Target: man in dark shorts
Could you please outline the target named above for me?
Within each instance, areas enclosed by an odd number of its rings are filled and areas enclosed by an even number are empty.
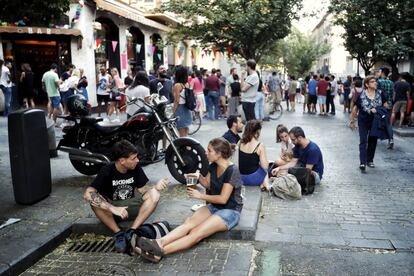
[[[128,141],[122,140],[114,145],[113,156],[116,161],[104,166],[91,184],[86,190],[84,194],[84,199],[89,202],[98,219],[115,233],[115,248],[117,252],[123,253],[127,251],[130,239],[136,230],[152,213],[156,207],[160,197],[160,192],[167,187],[169,181],[168,178],[163,178],[157,182],[156,186],[150,187],[146,186],[148,179],[140,165],[135,146]],[[132,215],[138,213],[131,227],[127,231],[123,231],[118,225],[116,221],[127,219],[130,213]]]

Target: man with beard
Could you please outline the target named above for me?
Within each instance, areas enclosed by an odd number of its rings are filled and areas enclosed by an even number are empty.
[[[242,133],[244,125],[240,116],[232,115],[227,119],[227,125],[229,129],[222,137],[226,139],[230,144],[237,144],[241,138],[240,137],[238,133]]]
[[[323,174],[324,170],[324,166],[322,154],[319,146],[315,143],[307,139],[302,128],[297,126],[292,128],[289,132],[289,134],[291,141],[295,146],[293,149],[293,156],[292,160],[288,163],[284,165],[278,167],[272,170],[272,175],[277,176],[281,175],[285,171],[292,167],[305,167],[311,169],[312,173],[315,178],[315,184],[320,184]]]
[[[139,164],[136,147],[127,140],[123,140],[114,144],[113,155],[115,161],[104,166],[94,180],[86,190],[83,197],[89,203],[97,218],[106,226],[115,233],[115,248],[117,252],[124,253],[127,251],[130,240],[136,229],[150,216],[157,206],[160,196],[160,192],[166,188],[169,182],[168,178],[162,178],[153,187],[146,185],[149,180]],[[132,218],[136,216],[131,226],[127,231],[123,231],[117,223],[121,220],[125,220],[129,217]]]
[[[169,103],[173,102],[173,98],[172,91],[173,84],[171,80],[168,78],[167,69],[164,65],[160,65],[157,71],[157,78],[153,80],[150,81],[149,85],[150,93],[153,94],[157,94],[159,93],[160,96],[165,96],[169,101]],[[162,86],[162,88],[158,92],[159,87],[159,82]]]

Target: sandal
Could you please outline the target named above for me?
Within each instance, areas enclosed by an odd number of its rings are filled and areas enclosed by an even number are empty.
[[[133,247],[134,252],[138,255],[139,255],[144,259],[153,263],[159,263],[162,258],[161,256],[157,256],[148,252],[143,250],[140,248],[136,246],[137,247]]]
[[[159,246],[158,242],[154,239],[150,239],[143,237],[141,237],[137,242],[138,247],[145,251],[154,255],[162,257],[164,254],[163,249]]]

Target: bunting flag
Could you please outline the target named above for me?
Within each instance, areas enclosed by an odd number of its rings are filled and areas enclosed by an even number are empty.
[[[216,57],[216,55],[217,49],[214,47],[212,48],[213,56]]]
[[[181,46],[180,49],[181,53],[184,54],[185,52],[185,47]]]
[[[204,58],[205,54],[203,52],[201,55],[202,60]]]
[[[99,48],[101,44],[102,40],[101,42],[101,39],[97,38],[95,41],[96,48]]]
[[[190,51],[191,57],[191,59],[194,60],[195,55],[194,54],[194,50],[192,50]]]
[[[157,47],[156,46],[152,46],[151,51],[152,49],[152,54],[154,55],[157,50]]]
[[[114,53],[116,50],[117,44],[118,46],[118,41],[112,41],[112,49]]]
[[[180,48],[178,51],[177,49],[177,54],[180,59],[181,59],[182,53]]]
[[[142,45],[140,44],[136,44],[135,47],[137,55],[138,54],[140,53]]]
[[[159,62],[160,60],[161,62],[162,56],[159,52],[157,55]]]

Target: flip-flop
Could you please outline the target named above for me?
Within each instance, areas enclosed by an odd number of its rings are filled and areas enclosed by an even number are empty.
[[[142,250],[152,254],[158,256],[162,257],[164,255],[163,253],[163,249],[158,245],[157,241],[153,239],[149,239],[144,237],[141,237],[137,242],[138,248],[139,246]]]
[[[153,263],[159,263],[162,258],[161,256],[155,256],[155,255],[150,253],[143,250],[137,246],[135,247],[133,247],[134,253],[141,256],[144,259],[149,261]]]

